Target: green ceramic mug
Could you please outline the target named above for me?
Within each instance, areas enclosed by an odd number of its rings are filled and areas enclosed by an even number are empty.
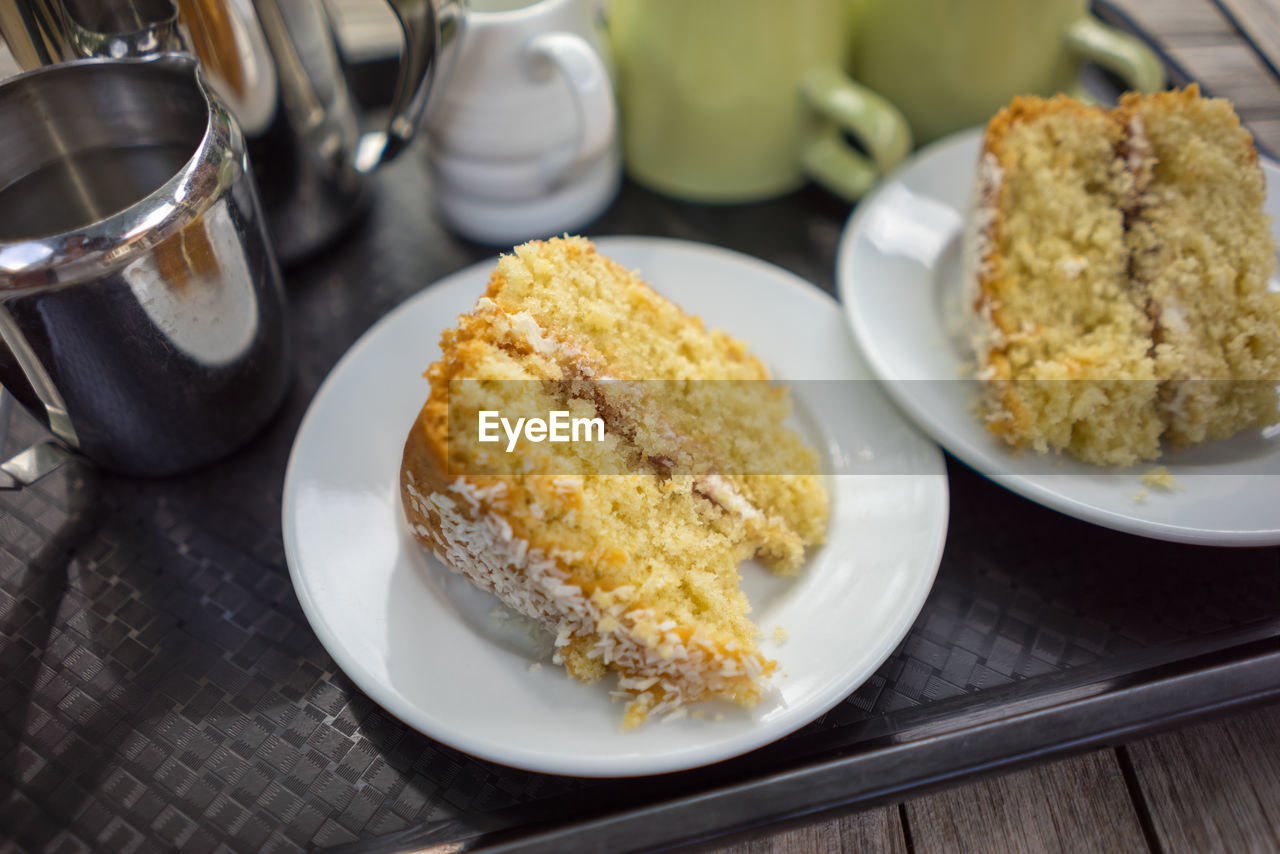
[[[917,143],[925,143],[958,130],[985,122],[1017,94],[1049,95],[1059,92],[1080,95],[1078,80],[1081,65],[1090,61],[1116,74],[1130,90],[1151,92],[1164,87],[1166,74],[1158,57],[1137,39],[1110,27],[1088,14],[1087,0],[849,0],[858,7],[851,29],[854,46],[850,68],[857,79],[887,97],[906,115]]]
[[[617,75],[625,163],[629,174],[638,182],[670,196],[698,202],[747,202],[787,193],[813,180],[848,200],[857,199],[911,150],[911,139],[904,117],[882,97],[850,79],[841,69],[847,59],[849,0],[612,0],[608,22]],[[846,142],[846,134],[856,139],[862,150]]]

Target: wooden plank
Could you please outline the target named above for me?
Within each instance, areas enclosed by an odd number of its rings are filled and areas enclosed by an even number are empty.
[[[1220,11],[1208,0],[1112,0],[1113,4],[1128,16],[1158,42],[1167,45],[1209,44],[1236,41],[1239,37],[1235,29]]]
[[[895,806],[860,811],[839,818],[820,821],[758,839],[704,850],[716,854],[812,854],[816,852],[883,852],[887,854],[909,854],[901,823],[899,809]]]
[[[21,68],[13,57],[7,45],[0,39],[0,80],[4,79],[20,72]]]
[[[1146,812],[1164,854],[1216,851],[1233,852],[1280,852],[1280,705],[1140,741],[1123,749],[1128,755]]]
[[[905,803],[906,830],[916,854],[963,851],[1018,854],[1109,851],[1120,852],[1145,852],[1149,850],[1114,751],[1102,750],[931,794]]]
[[[1184,67],[1192,77],[1204,83],[1214,94],[1230,98],[1243,119],[1280,118],[1280,80],[1271,74],[1259,57],[1241,38],[1235,45],[1171,47],[1169,51],[1172,57]]]
[[[1274,119],[1263,119],[1246,122],[1247,126],[1259,144],[1275,158],[1280,159],[1280,118]]]
[[[1255,46],[1269,61],[1273,69],[1280,69],[1280,0],[1216,0],[1227,12],[1236,24]]]

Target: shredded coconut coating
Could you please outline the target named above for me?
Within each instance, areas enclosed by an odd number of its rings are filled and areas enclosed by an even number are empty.
[[[568,568],[586,556],[559,550],[545,551],[514,535],[510,524],[499,511],[505,487],[501,482],[483,488],[459,476],[445,490],[423,494],[410,471],[405,473],[404,492],[415,536],[431,545],[451,570],[464,576],[476,586],[494,594],[515,611],[538,622],[556,637],[555,664],[565,664],[562,650],[577,638],[592,638],[588,656],[614,668],[620,675],[615,695],[629,700],[623,724],[632,727],[652,715],[663,717],[682,713],[687,704],[711,697],[737,697],[749,702],[758,700],[763,690],[763,678],[775,665],[760,654],[741,649],[736,642],[719,643],[698,630],[681,629],[673,620],[659,620],[652,610],[636,605],[636,591],[629,587],[589,592],[573,581]]]

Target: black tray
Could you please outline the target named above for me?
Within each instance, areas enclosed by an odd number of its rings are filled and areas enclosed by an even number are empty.
[[[369,215],[343,242],[288,273],[296,380],[282,414],[256,442],[221,466],[163,481],[129,481],[70,464],[26,491],[0,495],[0,835],[17,849],[238,851],[343,848],[385,852],[448,842],[454,851],[487,846],[553,851],[652,848],[693,842],[859,804],[873,804],[966,776],[1106,744],[1280,696],[1280,549],[1212,549],[1145,540],[1082,523],[1019,498],[949,458],[952,520],[937,582],[909,636],[870,680],[830,712],[792,736],[738,759],[679,774],[626,780],[587,780],[526,773],[471,758],[405,727],[362,695],[335,666],[307,625],[289,583],[280,538],[281,481],[292,440],[312,393],[337,359],[373,322],[428,283],[493,253],[443,232],[431,213],[431,191],[415,151],[374,177]],[[629,184],[589,234],[669,235],[724,246],[771,260],[832,293],[835,249],[849,208],[814,188],[760,206],[708,207],[669,202]],[[5,443],[9,454],[41,434],[19,414]]]

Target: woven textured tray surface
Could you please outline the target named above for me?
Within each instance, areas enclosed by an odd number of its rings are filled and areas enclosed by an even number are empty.
[[[949,459],[953,507],[949,538],[936,585],[909,637],[868,682],[819,721],[776,745],[722,765],[658,779],[578,780],[516,771],[468,757],[404,727],[355,689],[335,666],[306,623],[287,577],[279,524],[283,473],[294,434],[311,395],[335,361],[371,323],[425,285],[492,252],[456,241],[435,224],[420,163],[411,155],[375,177],[369,218],[341,243],[288,275],[294,338],[294,386],[280,417],[252,445],[221,465],[182,478],[133,482],[72,464],[25,491],[0,496],[0,850],[269,851],[325,847],[415,830],[415,843],[457,840],[540,821],[582,819],[796,766],[894,730],[904,712],[918,719],[958,714],[1002,685],[1022,696],[1035,695],[1045,676],[1089,665],[1102,677],[1121,676],[1156,656],[1212,647],[1234,630],[1277,624],[1279,551],[1207,549],[1148,541],[1080,523],[1014,496]],[[630,187],[591,233],[660,234],[714,243],[770,259],[831,292],[834,249],[848,210],[812,189],[767,205],[732,208],[683,207]],[[12,453],[41,434],[21,412],[11,425],[5,451]]]

